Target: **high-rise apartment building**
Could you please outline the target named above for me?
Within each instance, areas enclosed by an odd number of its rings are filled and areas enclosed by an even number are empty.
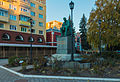
[[[46,23],[46,29],[48,29],[52,28],[53,29],[55,27],[60,30],[60,28],[61,28],[63,23],[55,20],[51,21]]]
[[[33,30],[33,34],[44,35],[44,38],[46,38],[46,0],[0,0],[0,29],[12,31],[27,33],[30,33],[30,26],[29,19],[32,18],[34,23],[32,28]]]

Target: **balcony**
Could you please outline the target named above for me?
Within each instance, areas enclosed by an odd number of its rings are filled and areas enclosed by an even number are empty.
[[[0,22],[7,22],[5,23],[9,22],[9,21],[8,17],[2,16],[0,16]]]
[[[6,2],[0,1],[0,8],[3,9],[8,10],[9,8],[9,2]]]
[[[27,1],[20,0],[20,6],[25,7],[29,9],[30,9],[30,3],[31,2]]]
[[[30,17],[30,12],[26,12],[20,11],[20,15],[22,15]]]
[[[34,1],[38,1],[38,2],[43,4],[46,5],[46,0],[36,0]]]
[[[30,25],[30,23],[28,22],[23,21],[19,21],[19,25],[21,26],[25,26],[29,27]]]
[[[17,0],[11,0],[11,2],[17,2]]]
[[[2,0],[8,2],[10,0]]]

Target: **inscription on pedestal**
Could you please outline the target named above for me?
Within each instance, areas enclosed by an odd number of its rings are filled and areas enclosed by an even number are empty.
[[[71,54],[71,51],[72,51],[72,37],[71,36],[67,36],[67,37],[59,37],[57,38],[57,54]],[[73,45],[73,52],[75,48],[74,45]],[[74,43],[73,44],[74,44]]]

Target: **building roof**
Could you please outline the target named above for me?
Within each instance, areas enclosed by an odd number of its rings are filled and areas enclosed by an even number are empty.
[[[53,29],[51,28],[46,30],[46,32],[52,32],[50,31],[59,32],[61,31],[55,27]]]

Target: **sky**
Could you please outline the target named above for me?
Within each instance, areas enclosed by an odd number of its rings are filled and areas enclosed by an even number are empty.
[[[72,1],[70,0],[46,0],[46,22],[53,21],[51,20],[56,20],[62,22],[63,22],[63,17],[64,17],[68,18],[71,12],[70,13],[69,3]],[[80,19],[82,18],[83,14],[84,13],[88,20],[90,13],[91,10],[93,10],[91,9],[95,7],[95,0],[71,0],[73,1],[75,6],[74,7],[73,14],[73,18],[74,26],[77,32],[79,31],[79,27]]]

